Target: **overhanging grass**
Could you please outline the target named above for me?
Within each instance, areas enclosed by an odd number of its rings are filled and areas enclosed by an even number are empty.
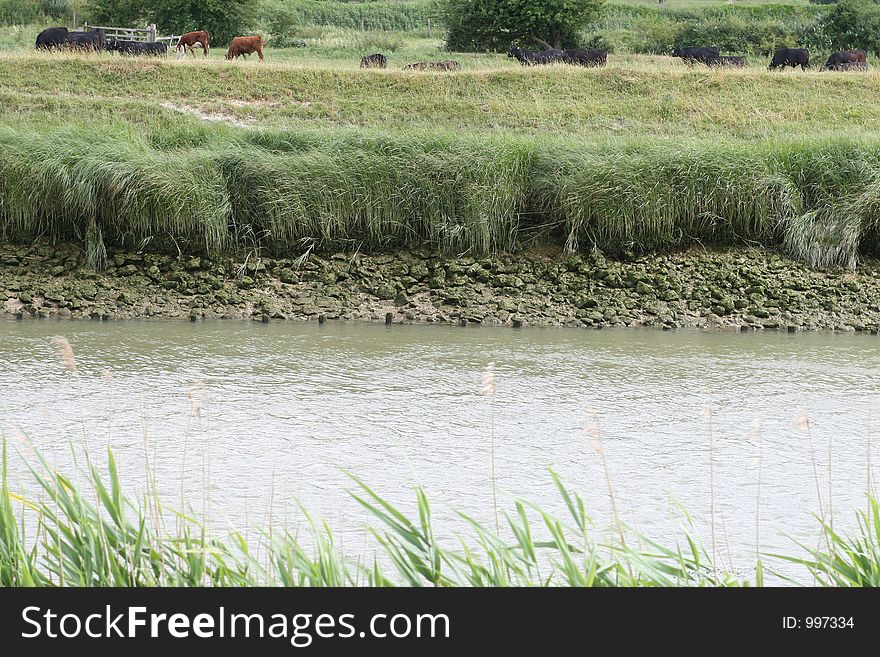
[[[185,252],[216,254],[261,246],[274,253],[296,251],[307,241],[326,248],[352,247],[374,249],[426,244],[450,251],[483,254],[515,248],[527,229],[557,236],[571,250],[597,248],[610,251],[663,249],[693,244],[753,244],[784,248],[794,256],[816,266],[853,265],[861,248],[874,248],[880,196],[880,136],[836,137],[797,141],[767,140],[756,143],[709,141],[539,139],[431,132],[340,130],[245,130],[175,122],[163,128],[77,125],[39,131],[0,128],[0,215],[5,239],[83,239],[90,228],[96,228],[108,244],[131,247],[153,240],[172,240]]]

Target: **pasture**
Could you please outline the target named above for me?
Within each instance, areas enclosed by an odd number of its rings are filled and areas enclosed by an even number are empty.
[[[307,49],[267,49],[267,62],[261,65],[255,58],[229,63],[222,60],[226,50],[214,48],[209,59],[146,61],[109,54],[77,55],[20,51],[3,54],[0,87],[7,122],[53,122],[83,119],[82,110],[87,107],[91,116],[138,123],[171,120],[181,111],[221,122],[258,128],[319,127],[365,127],[381,129],[443,129],[588,137],[669,137],[745,139],[826,135],[876,128],[880,119],[880,73],[800,71],[767,72],[765,62],[753,61],[743,70],[714,70],[701,66],[687,67],[679,60],[663,56],[612,55],[606,68],[585,69],[568,66],[523,67],[504,55],[466,55],[422,48],[390,54],[388,70],[359,70],[359,58],[373,49],[327,55]],[[408,62],[451,58],[461,62],[463,71],[452,73],[402,71]]]

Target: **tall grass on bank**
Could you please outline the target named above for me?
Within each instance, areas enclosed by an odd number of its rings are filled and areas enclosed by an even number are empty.
[[[4,439],[0,499],[0,586],[390,586],[742,586],[750,583],[717,567],[697,539],[687,534],[684,546],[667,547],[637,534],[633,540],[604,544],[596,539],[582,499],[550,472],[570,517],[561,519],[525,501],[516,501],[500,532],[463,515],[471,531],[454,550],[438,541],[432,524],[430,503],[423,489],[416,489],[417,519],[407,516],[354,476],[354,497],[376,523],[370,530],[377,541],[372,554],[344,555],[335,545],[330,527],[309,520],[312,535],[305,541],[288,530],[267,529],[254,538],[233,532],[225,541],[209,536],[204,526],[190,515],[164,510],[153,491],[139,503],[125,495],[112,452],[108,453],[107,473],[94,467],[77,479],[56,471],[36,453],[27,467],[42,492],[35,500],[10,491]],[[845,539],[823,525],[834,552],[812,551],[809,557],[782,556],[777,558],[803,565],[818,585],[877,586],[880,569],[880,525],[876,502],[872,500],[873,518],[862,515],[855,535]],[[378,563],[390,563],[395,571],[387,574]],[[164,523],[167,515],[177,515],[178,522]],[[159,514],[144,510],[151,505]],[[176,533],[165,530],[173,523]]]
[[[163,235],[198,240],[190,248],[218,253],[227,245],[228,235],[225,217],[228,213],[228,197],[217,167],[204,152],[164,152],[148,147],[137,140],[96,137],[95,132],[75,127],[39,137],[0,127],[0,209],[3,219],[3,231],[8,237],[46,235],[59,239],[85,239],[91,229],[93,240],[101,233],[113,243],[138,244]]]
[[[70,126],[36,132],[8,127],[0,129],[0,230],[4,239],[90,240],[88,250],[98,261],[104,244],[138,248],[153,242],[174,243],[181,252],[214,254],[258,247],[288,253],[308,245],[376,249],[426,244],[450,251],[480,254],[515,249],[526,233],[554,235],[571,250],[597,248],[610,251],[664,249],[696,243],[778,246],[814,266],[853,266],[861,250],[876,250],[880,195],[880,139],[873,135],[795,141],[769,140],[756,143],[700,141],[538,139],[514,136],[346,130],[250,131],[225,127],[192,129],[176,123],[166,131],[137,130],[130,126]]]

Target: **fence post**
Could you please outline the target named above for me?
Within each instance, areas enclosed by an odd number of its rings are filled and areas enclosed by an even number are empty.
[[[157,28],[156,24],[151,24],[147,26],[148,32],[148,42],[153,43],[156,41],[156,36]]]

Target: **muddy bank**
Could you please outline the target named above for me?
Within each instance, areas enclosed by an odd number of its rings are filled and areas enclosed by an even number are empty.
[[[731,327],[795,330],[831,329],[876,331],[880,324],[880,269],[877,261],[865,261],[855,270],[818,271],[765,249],[694,250],[616,261],[597,253],[585,256],[568,256],[558,253],[502,254],[491,258],[451,257],[427,251],[374,255],[344,253],[289,259],[270,259],[257,257],[205,259],[130,252],[110,252],[105,271],[91,272],[79,245],[6,245],[0,245],[0,309],[19,317],[60,317],[106,319],[145,317],[192,319],[211,318],[252,318],[256,320],[368,320],[402,322],[445,322],[508,325]]]

